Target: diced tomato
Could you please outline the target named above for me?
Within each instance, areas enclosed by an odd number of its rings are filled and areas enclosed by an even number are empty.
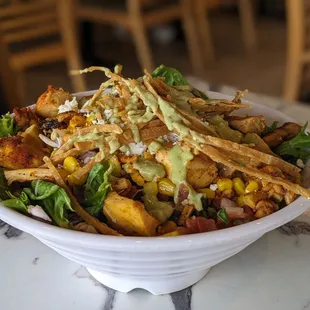
[[[214,220],[212,219],[207,219],[203,217],[196,217],[194,216],[186,220],[185,227],[189,229],[191,233],[195,233],[206,232],[217,230],[216,224]]]

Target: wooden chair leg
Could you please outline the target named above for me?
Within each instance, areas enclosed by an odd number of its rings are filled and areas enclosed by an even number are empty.
[[[210,25],[208,17],[208,10],[206,6],[206,1],[204,0],[195,0],[194,2],[195,18],[196,22],[197,32],[199,34],[199,38],[203,51],[204,59],[210,62],[214,60],[215,59],[214,48],[212,37],[210,29]]]
[[[82,64],[80,52],[78,41],[76,25],[76,20],[74,15],[75,9],[75,0],[58,0],[57,3],[58,15],[61,31],[62,39],[66,52],[66,59],[69,71],[79,69],[83,69]],[[86,85],[84,75],[76,75],[70,77],[73,85],[73,90],[76,92],[86,91]]]
[[[254,15],[253,4],[252,0],[239,0],[239,11],[242,30],[243,34],[243,38],[244,42],[247,52],[251,52],[256,48],[257,44],[256,33],[255,28]]]
[[[191,63],[195,74],[199,75],[203,72],[204,66],[202,55],[202,51],[199,38],[199,33],[197,32],[197,28],[195,24],[195,16],[194,14],[192,0],[181,0],[182,12],[182,19],[184,31],[186,38],[187,45]]]
[[[23,98],[21,93],[19,92],[16,74],[12,69],[9,64],[9,53],[6,45],[2,43],[1,37],[0,40],[0,76],[1,84],[0,88],[4,94],[6,104],[11,111],[14,107],[23,106]]]
[[[304,14],[303,9],[303,5],[302,1],[290,0],[286,0],[287,22],[287,53],[286,68],[284,86],[284,93],[283,95],[286,100],[293,101],[297,100],[300,86],[301,85],[302,77],[303,61],[302,57],[303,53],[303,48],[304,34],[303,36],[304,26],[303,16]]]
[[[138,58],[142,68],[147,70],[151,73],[154,68],[154,66],[151,54],[151,50],[147,38],[146,30],[144,24],[141,12],[140,0],[127,0],[127,8],[129,16],[133,38],[135,42]]]

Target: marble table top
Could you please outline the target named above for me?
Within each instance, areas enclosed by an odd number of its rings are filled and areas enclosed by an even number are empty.
[[[302,215],[297,219],[272,232],[268,233],[240,253],[212,268],[205,278],[190,288],[169,295],[159,296],[154,296],[147,292],[140,290],[133,291],[128,294],[119,293],[100,284],[90,276],[85,268],[64,258],[31,236],[5,224],[0,219],[0,310],[34,309],[51,310],[127,310],[147,309],[152,310],[202,310],[206,309],[219,310],[227,309],[232,310],[250,309],[255,310],[267,309],[278,310],[310,310],[310,215]],[[300,104],[291,104],[279,99],[248,93],[245,98],[257,103],[266,104],[292,116],[302,123],[310,119],[310,107]],[[225,86],[213,86],[194,78],[189,77],[190,82],[202,90],[211,90],[233,95],[236,89]]]

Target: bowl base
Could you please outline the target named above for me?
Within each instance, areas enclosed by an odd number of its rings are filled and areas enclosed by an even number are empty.
[[[209,272],[210,268],[193,272],[180,274],[181,275],[173,275],[166,277],[134,277],[117,275],[109,273],[102,272],[87,268],[90,274],[97,280],[104,285],[109,287],[120,292],[127,293],[135,289],[143,289],[148,291],[154,295],[159,295],[172,293],[181,290],[190,286],[194,284],[200,280]]]

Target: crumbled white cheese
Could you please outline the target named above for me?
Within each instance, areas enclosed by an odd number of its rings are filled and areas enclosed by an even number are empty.
[[[128,144],[128,146],[130,149],[130,155],[140,155],[144,153],[146,151],[147,147],[143,142],[138,142],[140,143],[132,143]]]
[[[71,101],[67,100],[66,100],[64,104],[59,106],[58,108],[58,112],[61,113],[72,111],[77,111],[78,109],[78,103],[76,99],[76,97],[72,97],[74,98]]]
[[[105,124],[105,121],[103,120],[92,120],[92,124],[96,125],[100,125]]]
[[[180,139],[180,137],[176,134],[172,132],[169,133],[169,134],[159,137],[159,140],[163,140],[165,142],[177,143]]]
[[[212,184],[211,183],[210,188],[212,191],[216,191],[218,187],[217,184]]]
[[[113,110],[112,109],[108,109],[103,112],[105,116],[105,117],[108,121],[112,116],[113,114]]]
[[[298,167],[303,169],[304,167],[305,169],[305,165],[302,159],[297,159],[296,164]]]
[[[37,205],[33,206],[34,205],[29,205],[28,208],[29,213],[34,216],[38,218],[40,218],[46,221],[51,222],[52,222],[51,218],[48,216],[41,206]]]

